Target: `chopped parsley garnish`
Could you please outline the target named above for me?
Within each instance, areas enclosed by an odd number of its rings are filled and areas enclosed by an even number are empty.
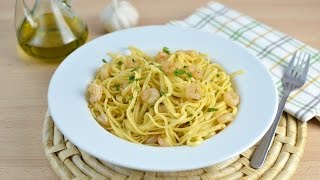
[[[169,48],[167,47],[163,47],[163,52],[168,53],[166,54],[171,54]]]
[[[134,68],[129,72],[133,72],[137,70],[138,69],[140,68],[138,67]]]
[[[187,68],[189,66],[184,65],[186,66],[183,66],[183,68]]]
[[[189,79],[192,78],[192,73],[190,72],[188,72],[184,69],[177,69],[174,71],[174,75],[177,76],[186,74],[186,75]]]
[[[129,100],[132,100],[133,98],[133,96],[131,96],[130,95]]]
[[[135,75],[131,75],[127,78],[129,79],[129,83],[132,83],[135,79]]]
[[[161,72],[162,70],[162,66],[160,65],[158,66],[157,66],[160,70]]]
[[[104,58],[101,60],[105,63],[107,63],[107,62]]]
[[[120,84],[115,84],[115,87],[118,92],[120,89]]]
[[[160,91],[160,96],[164,96],[166,94],[164,92]]]
[[[139,93],[140,91],[140,90],[138,86],[136,86],[135,88]]]
[[[136,62],[136,60],[134,59],[131,60],[134,62]]]
[[[174,72],[175,76],[177,76],[185,74],[187,72],[183,69],[176,69]]]
[[[186,74],[188,78],[192,78],[192,73],[188,72]]]
[[[135,81],[141,80],[141,78],[136,78]]]
[[[120,61],[116,63],[118,64],[116,65],[120,66],[124,63],[121,61]]]
[[[209,112],[213,112],[219,110],[216,108],[208,108],[207,112],[208,111]]]
[[[218,74],[215,76],[220,77],[220,75]]]

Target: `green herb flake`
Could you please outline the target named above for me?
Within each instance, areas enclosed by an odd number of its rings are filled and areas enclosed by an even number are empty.
[[[185,74],[187,72],[183,69],[176,69],[174,72],[175,76],[177,76]]]
[[[101,60],[105,63],[107,63],[107,62],[104,58]]]
[[[135,75],[131,75],[127,78],[129,79],[129,83],[132,83],[135,79]]]
[[[164,96],[166,94],[164,92],[160,91],[160,96]]]
[[[168,53],[166,54],[171,54],[169,48],[167,47],[163,47],[163,52]]]
[[[162,70],[162,66],[160,65],[158,66],[156,67],[158,67],[160,71],[164,71]]]
[[[118,64],[116,65],[120,66],[124,63],[121,61],[120,61],[116,63]]]
[[[219,74],[216,75],[219,79],[220,75]]]
[[[132,100],[133,98],[133,96],[131,96],[127,99]]]
[[[183,65],[183,68],[187,68],[189,67],[185,65],[184,67]]]
[[[219,110],[216,108],[208,108],[207,112],[208,111],[209,112],[213,112]]]
[[[134,62],[136,62],[136,60],[134,59],[131,60]]]
[[[140,91],[140,90],[138,86],[136,86],[135,88],[139,93]]]
[[[115,84],[115,87],[118,92],[120,89],[120,84]]]
[[[188,78],[192,78],[192,73],[188,72],[186,74]]]
[[[135,81],[137,81],[141,80],[141,78],[136,78]]]
[[[129,72],[133,72],[139,69],[139,67],[135,67],[137,68],[134,68]]]

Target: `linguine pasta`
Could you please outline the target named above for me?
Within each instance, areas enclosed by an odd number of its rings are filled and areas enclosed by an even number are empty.
[[[111,133],[121,138],[132,142],[137,143],[155,146],[178,146],[182,145],[195,146],[200,144],[205,140],[213,136],[225,128],[234,118],[237,112],[237,106],[239,102],[239,97],[233,90],[230,76],[224,71],[220,65],[211,62],[207,56],[193,50],[185,51],[178,51],[171,53],[168,48],[165,48],[154,57],[148,55],[142,51],[133,47],[129,47],[131,54],[126,56],[118,53],[114,54],[110,53],[111,61],[104,64],[98,71],[95,78],[88,88],[89,96],[89,107],[95,119],[107,130]]]

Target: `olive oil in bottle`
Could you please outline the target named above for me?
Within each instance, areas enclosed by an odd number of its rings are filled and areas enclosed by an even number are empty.
[[[34,57],[45,58],[61,58],[65,57],[80,46],[85,43],[88,35],[88,30],[84,22],[80,18],[73,16],[67,16],[60,14],[47,13],[37,16],[33,21],[29,21],[26,17],[21,25],[17,30],[17,36],[19,44],[26,53]]]

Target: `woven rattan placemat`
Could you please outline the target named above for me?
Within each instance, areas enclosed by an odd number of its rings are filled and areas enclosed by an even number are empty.
[[[47,114],[44,121],[43,132],[43,142],[46,156],[52,168],[61,179],[131,179],[129,180],[137,179],[241,179],[280,179],[278,180],[288,179],[293,175],[299,163],[304,150],[307,134],[307,124],[296,120],[294,117],[284,114],[276,132],[276,137],[267,157],[265,164],[261,168],[257,170],[250,167],[250,159],[253,152],[254,152],[255,146],[249,149],[243,153],[229,160],[214,166],[190,171],[163,173],[165,172],[145,172],[128,169],[109,164],[103,164],[98,160],[82,151],[75,146],[63,136],[54,124],[49,114]]]

